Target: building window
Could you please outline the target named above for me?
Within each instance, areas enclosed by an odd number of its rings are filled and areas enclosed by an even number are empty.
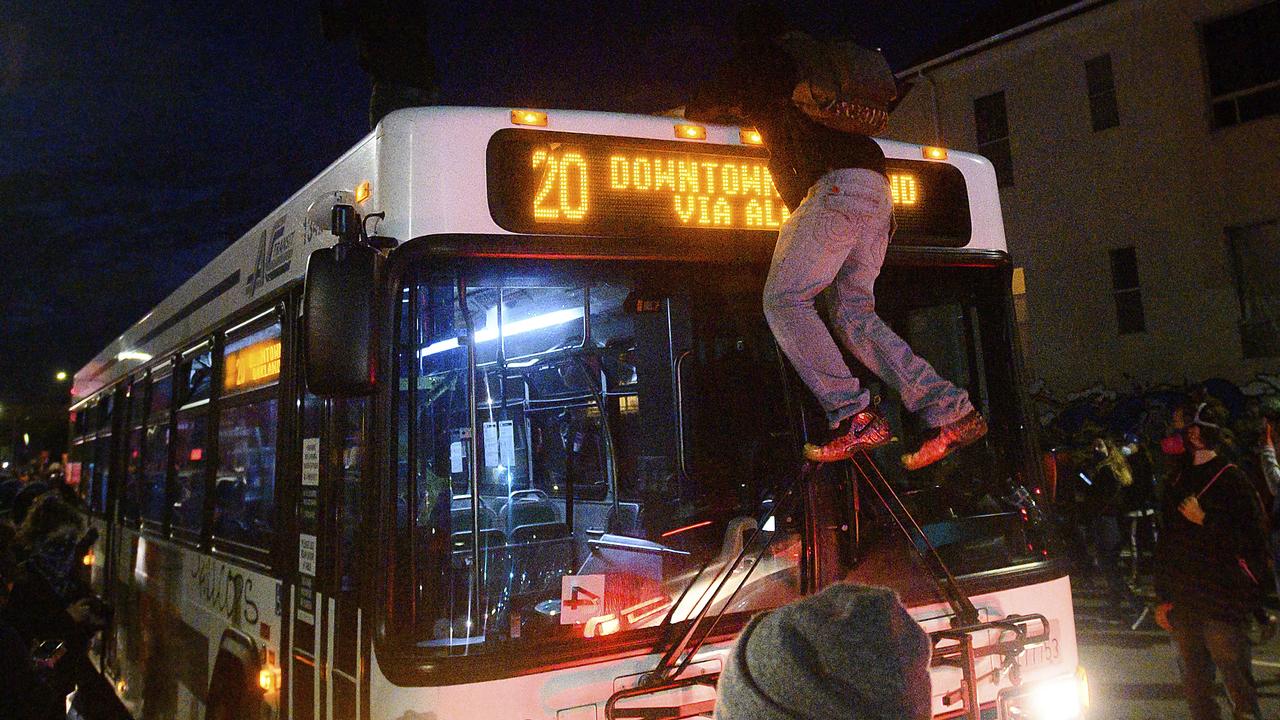
[[[1113,294],[1115,302],[1119,334],[1131,334],[1145,331],[1145,321],[1135,249],[1131,247],[1111,250],[1110,254]]]
[[[1111,57],[1108,53],[1085,62],[1085,71],[1093,131],[1100,131],[1119,125],[1118,107],[1116,98]]]
[[[1273,0],[1241,13],[1205,24],[1201,29],[1207,68],[1213,123],[1215,127],[1225,127],[1280,113],[1280,41],[1280,2]]]
[[[1240,327],[1245,358],[1280,357],[1280,221],[1274,220],[1269,222],[1229,228],[1226,231],[1241,314]]]
[[[1008,121],[1004,91],[995,93],[974,100],[975,126],[978,152],[987,157],[993,164],[997,177],[998,185],[1002,187],[1013,184],[1013,171],[1009,140]]]

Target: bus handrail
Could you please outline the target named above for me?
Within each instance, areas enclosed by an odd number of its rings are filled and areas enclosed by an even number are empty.
[[[683,363],[691,354],[692,350],[685,350],[678,355],[675,365],[676,419],[677,429],[676,435],[677,445],[677,466],[681,478],[688,478],[685,441],[684,404],[683,373]]]

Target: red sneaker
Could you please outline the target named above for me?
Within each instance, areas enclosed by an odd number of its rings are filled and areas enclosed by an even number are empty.
[[[891,440],[892,433],[888,423],[882,415],[871,406],[842,421],[833,431],[834,438],[820,446],[807,443],[802,451],[807,460],[824,463],[844,460],[849,458],[859,451],[869,450],[883,446]]]
[[[904,467],[911,471],[917,470],[939,461],[959,449],[975,442],[987,434],[988,428],[986,421],[977,410],[972,410],[960,419],[935,429],[916,451],[902,456],[901,461]]]

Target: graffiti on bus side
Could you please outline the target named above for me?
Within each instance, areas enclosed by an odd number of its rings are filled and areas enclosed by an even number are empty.
[[[200,559],[191,572],[191,579],[195,581],[201,598],[206,606],[223,615],[231,622],[241,622],[252,625],[258,623],[260,616],[258,606],[250,597],[253,591],[253,578],[246,575],[235,568],[207,557]]]

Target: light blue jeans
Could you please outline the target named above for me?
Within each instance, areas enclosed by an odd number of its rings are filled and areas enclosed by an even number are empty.
[[[833,425],[867,407],[871,399],[844,361],[838,346],[816,311],[815,298],[830,285],[835,293],[832,323],[836,338],[865,366],[898,392],[906,409],[919,414],[925,423],[933,428],[958,420],[973,409],[967,392],[946,381],[876,314],[874,290],[893,227],[892,202],[888,180],[881,173],[864,169],[836,169],[825,174],[810,189],[806,198],[780,229],[764,293],[764,313],[777,342],[806,385],[815,394]]]

